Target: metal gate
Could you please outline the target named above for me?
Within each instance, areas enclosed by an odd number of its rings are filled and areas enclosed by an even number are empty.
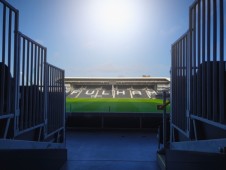
[[[45,47],[18,31],[19,19],[19,12],[4,0],[0,0],[0,13],[2,17],[0,28],[2,35],[0,42],[0,110],[0,139],[18,139],[44,142],[49,141],[57,143],[64,143],[65,113],[64,71],[47,63],[47,50]]]
[[[172,45],[172,65],[171,69],[172,93],[172,110],[171,114],[172,120],[172,131],[173,133],[175,128],[187,137],[191,139],[191,135],[193,132],[197,140],[195,122],[198,121],[225,130],[226,130],[226,82],[226,59],[224,55],[224,51],[225,47],[224,42],[225,37],[224,33],[225,29],[224,22],[224,0],[197,0],[190,6],[189,13],[189,30],[179,39]]]

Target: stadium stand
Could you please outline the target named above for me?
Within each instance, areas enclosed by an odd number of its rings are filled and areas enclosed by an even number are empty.
[[[66,96],[69,98],[157,98],[155,97],[160,98],[162,97],[162,91],[164,90],[168,92],[169,95],[170,83],[170,82],[168,78],[153,78],[155,77],[150,78],[144,77],[146,78],[65,78],[65,82],[67,91]]]

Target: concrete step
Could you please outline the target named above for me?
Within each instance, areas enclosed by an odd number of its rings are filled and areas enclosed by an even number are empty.
[[[0,150],[0,169],[7,170],[21,169],[26,170],[57,170],[61,168],[65,163],[67,159],[67,150],[65,149],[9,149],[11,150],[6,149],[4,150]]]
[[[220,170],[225,170],[226,168],[226,155],[224,154],[211,153],[201,152],[186,151],[176,150],[166,150],[165,159],[164,161],[164,155],[158,155],[158,159],[160,167],[165,170],[172,170],[170,169],[177,170],[201,170],[199,169],[211,170],[215,169]]]

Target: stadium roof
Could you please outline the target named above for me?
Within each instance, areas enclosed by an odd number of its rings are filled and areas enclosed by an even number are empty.
[[[129,82],[134,83],[153,83],[162,83],[166,84],[170,83],[170,78],[164,77],[65,77],[65,83],[88,83],[88,82],[92,83],[96,82],[96,83],[100,82],[104,83],[102,82],[113,84],[117,82],[120,83],[120,82],[129,83]]]
[[[148,80],[159,79],[165,79],[169,81],[170,81],[170,78],[166,77],[65,77],[65,79],[85,79],[83,80],[88,79],[96,79],[100,80],[99,79],[107,80],[111,79],[109,80],[115,80],[122,79],[120,80],[130,79],[134,79],[145,80],[143,79],[147,80],[150,79]]]

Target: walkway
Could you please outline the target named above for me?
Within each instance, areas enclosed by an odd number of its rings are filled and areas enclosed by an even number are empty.
[[[75,132],[67,132],[67,140],[66,140],[68,151],[68,160],[66,164],[61,170],[159,170],[156,160],[156,156],[157,144],[156,134],[148,132],[143,132],[113,131],[103,132],[99,131],[79,132],[73,131]]]

